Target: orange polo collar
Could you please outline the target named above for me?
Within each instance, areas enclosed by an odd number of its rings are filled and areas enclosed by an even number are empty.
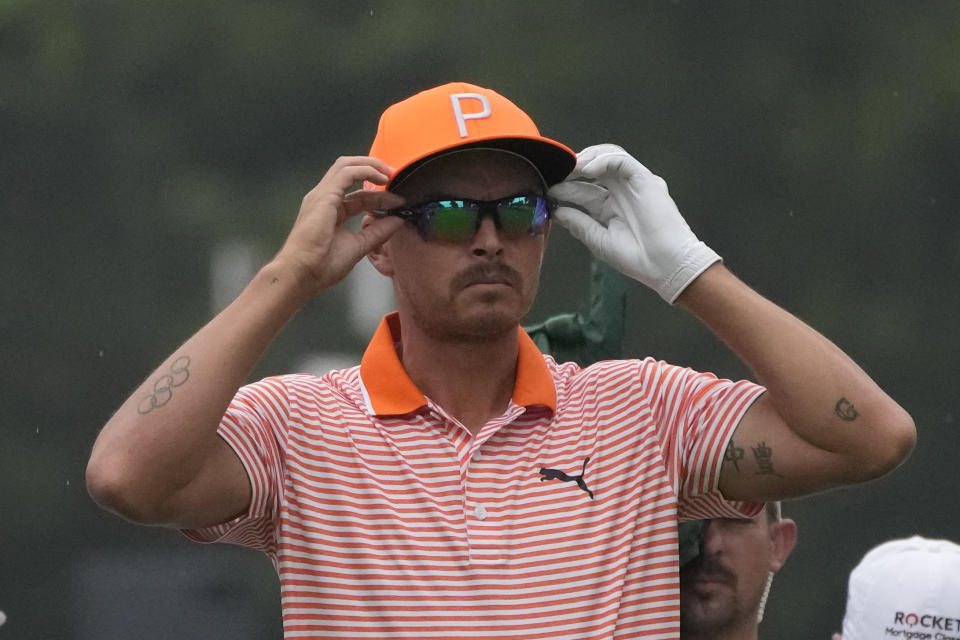
[[[400,324],[398,314],[393,312],[382,319],[361,360],[360,374],[374,415],[399,415],[413,412],[427,404],[426,398],[409,377],[398,357],[395,346],[400,340]],[[512,402],[520,406],[542,405],[549,408],[554,413],[556,409],[556,395],[553,379],[544,361],[542,354],[522,327],[518,327],[518,350],[517,372]]]

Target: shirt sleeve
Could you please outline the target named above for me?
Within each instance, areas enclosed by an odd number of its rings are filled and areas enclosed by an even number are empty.
[[[246,471],[251,487],[251,501],[247,512],[227,522],[203,528],[183,530],[183,534],[191,540],[204,543],[225,542],[251,547],[272,554],[276,547],[276,533],[279,514],[285,463],[286,427],[289,414],[289,396],[281,377],[265,379],[241,388],[231,402],[218,427],[218,434],[236,453]]]
[[[719,489],[720,472],[726,450],[734,431],[751,405],[766,390],[761,386],[746,380],[734,382],[717,376],[648,359],[643,362],[641,376],[667,466],[677,495],[680,520],[753,517],[762,510],[763,503],[725,500]]]

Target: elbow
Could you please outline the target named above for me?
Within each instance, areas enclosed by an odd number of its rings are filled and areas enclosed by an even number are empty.
[[[897,407],[897,411],[892,413],[886,422],[878,426],[875,432],[879,432],[883,436],[873,438],[875,445],[869,460],[865,466],[866,474],[865,480],[878,478],[891,472],[903,463],[909,456],[915,446],[917,438],[916,426],[911,416],[903,408]]]
[[[904,410],[900,409],[901,417],[895,429],[896,434],[893,439],[893,457],[891,466],[891,470],[899,465],[906,460],[915,447],[917,440],[917,432],[915,423],[912,417]]]
[[[140,489],[141,480],[122,470],[119,465],[99,459],[97,455],[92,455],[86,467],[85,480],[88,493],[94,502],[102,508],[132,522],[150,525],[159,524],[164,520],[160,510],[145,500]]]
[[[85,473],[85,480],[88,493],[95,503],[102,508],[127,518],[128,506],[136,502],[130,496],[130,483],[117,471],[116,465],[112,465],[93,454],[88,462]]]

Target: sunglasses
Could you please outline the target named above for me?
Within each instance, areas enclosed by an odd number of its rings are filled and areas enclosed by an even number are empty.
[[[556,207],[556,201],[540,196],[518,195],[491,201],[483,201],[460,199],[445,199],[426,202],[413,206],[371,212],[379,216],[397,216],[413,224],[423,239],[453,242],[466,240],[473,237],[479,228],[484,217],[489,215],[499,231],[509,238],[533,237],[545,233],[552,212]]]

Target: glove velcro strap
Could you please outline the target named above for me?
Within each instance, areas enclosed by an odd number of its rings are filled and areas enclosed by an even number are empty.
[[[675,271],[667,278],[661,284],[658,288],[659,295],[672,305],[688,285],[709,267],[722,259],[718,254],[701,241],[697,241],[686,253]]]

